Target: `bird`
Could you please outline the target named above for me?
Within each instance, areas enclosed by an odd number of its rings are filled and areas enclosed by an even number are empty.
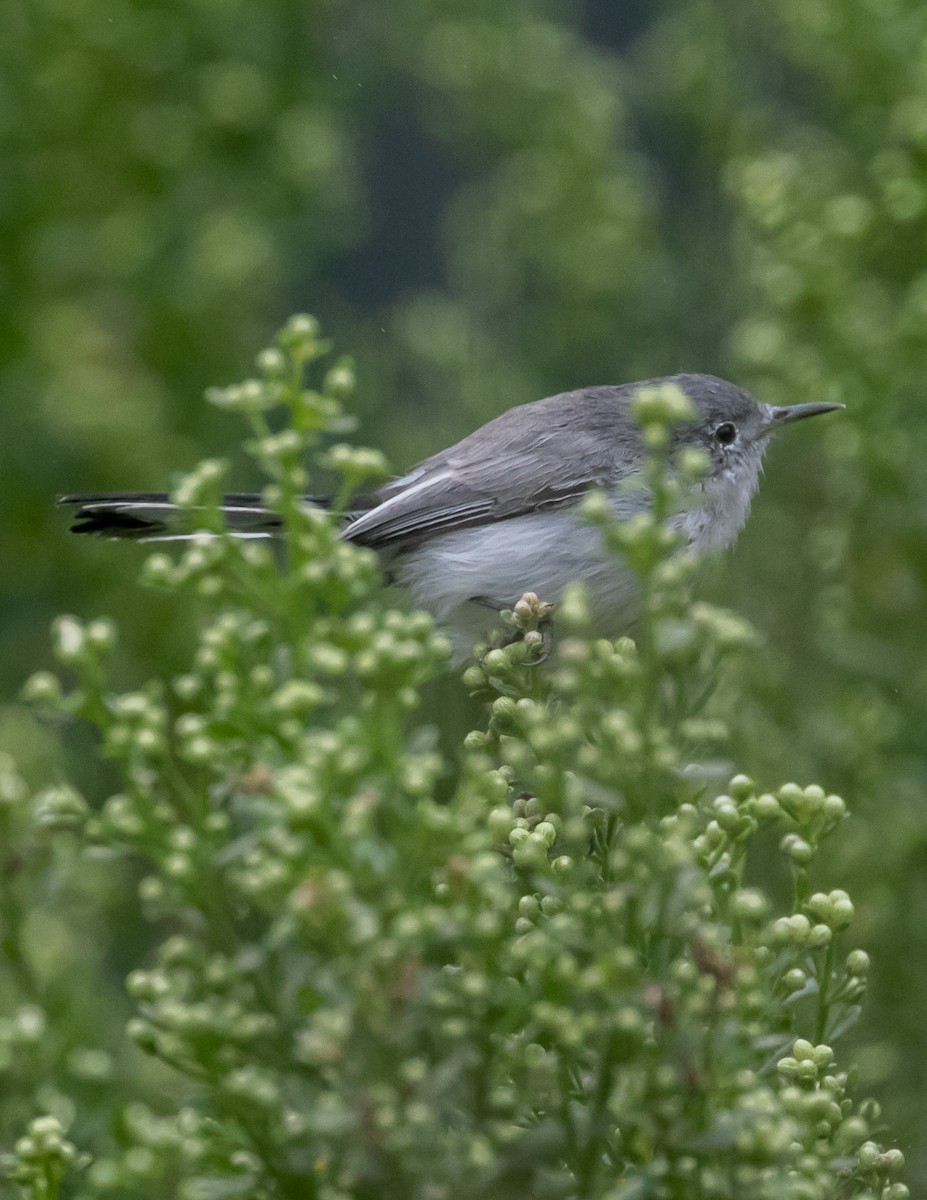
[[[819,401],[771,407],[735,384],[709,374],[683,373],[625,384],[581,388],[513,407],[407,472],[353,502],[343,516],[342,539],[375,550],[389,579],[407,588],[414,606],[428,611],[451,640],[453,661],[463,663],[494,621],[490,612],[512,607],[528,592],[555,606],[573,581],[585,583],[592,628],[602,637],[626,634],[636,615],[638,592],[634,571],[603,544],[601,530],[582,517],[580,507],[591,490],[602,489],[617,521],[647,510],[650,501],[640,476],[648,453],[634,404],[645,389],[677,387],[689,401],[690,415],[671,429],[670,456],[687,447],[703,452],[708,470],[691,488],[691,499],[668,519],[687,547],[697,555],[731,546],[746,523],[771,433],[796,421],[845,407],[841,404]],[[177,506],[167,493],[66,494],[58,502],[75,508],[72,532],[145,543],[196,538],[196,515]],[[282,517],[267,508],[260,494],[229,494],[220,507],[231,537],[273,539],[282,533]],[[330,498],[307,496],[305,504],[328,506]]]

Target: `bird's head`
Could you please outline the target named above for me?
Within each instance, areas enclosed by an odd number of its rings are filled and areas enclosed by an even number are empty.
[[[687,395],[697,414],[694,420],[684,422],[675,429],[674,448],[692,447],[707,455],[709,466],[707,485],[745,487],[750,494],[755,488],[769,435],[784,426],[806,418],[844,408],[840,403],[813,402],[782,406],[772,406],[758,401],[746,391],[720,378],[704,375],[677,375],[673,380]]]

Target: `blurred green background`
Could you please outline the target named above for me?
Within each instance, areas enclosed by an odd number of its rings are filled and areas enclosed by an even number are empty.
[[[695,369],[731,376],[771,403],[842,399],[847,414],[793,431],[772,449],[751,524],[735,550],[706,571],[702,593],[746,613],[766,640],[736,684],[735,760],[767,787],[792,776],[842,792],[854,812],[827,871],[857,901],[858,939],[875,957],[873,985],[857,1038],[863,1087],[881,1097],[892,1136],[910,1157],[913,1185],[927,1183],[924,1089],[927,1084],[927,374],[927,8],[918,0],[586,0],[25,0],[0,2],[0,408],[1,740],[34,779],[76,770],[94,795],[105,791],[79,731],[67,733],[67,750],[10,699],[29,672],[49,662],[47,623],[59,611],[116,616],[122,629],[121,684],[179,668],[186,640],[182,612],[136,583],[139,549],[68,538],[56,492],[165,486],[204,455],[235,454],[240,429],[200,401],[204,387],[244,378],[255,353],[292,310],[310,310],[358,365],[360,436],[402,469],[511,405],[567,388]],[[122,1004],[119,970],[133,964],[121,926],[131,885],[100,868],[62,931],[53,893],[35,922],[48,974],[62,987],[87,988],[86,955],[113,949],[113,1040]],[[87,995],[87,1038],[103,998]],[[256,483],[240,458],[240,486]]]

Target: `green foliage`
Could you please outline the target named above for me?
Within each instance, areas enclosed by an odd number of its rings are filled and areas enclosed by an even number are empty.
[[[927,955],[924,619],[927,587],[924,295],[927,165],[924,150],[926,8],[916,0],[744,0],[733,6],[678,0],[663,4],[408,0],[366,5],[347,0],[109,0],[104,10],[86,0],[0,0],[0,127],[4,143],[0,264],[0,545],[4,582],[0,608],[0,742],[35,789],[73,777],[91,799],[117,786],[79,728],[60,741],[7,699],[46,654],[48,623],[57,611],[116,614],[121,632],[109,668],[114,688],[184,672],[193,651],[188,592],[137,593],[134,550],[68,538],[51,499],[63,490],[166,487],[201,457],[236,451],[235,425],[195,399],[207,383],[241,377],[250,351],[292,307],[309,303],[356,356],[363,435],[403,468],[513,404],[573,386],[644,378],[678,368],[719,371],[771,401],[842,398],[849,411],[774,448],[753,514],[736,550],[701,579],[698,592],[750,616],[765,644],[722,680],[713,710],[728,717],[735,760],[755,778],[823,779],[853,802],[853,818],[824,851],[829,885],[853,884],[859,942],[878,962],[860,1026],[860,1080],[881,1099],[922,1191],[927,1180],[923,1098],[927,1091],[927,1018],[919,965]],[[152,935],[124,903],[136,868],[93,857],[76,877],[55,868],[61,848],[24,831],[1,887],[29,907],[20,929],[48,1018],[44,1035],[15,1051],[22,1069],[48,1074],[57,1062],[69,1087],[117,1092],[127,1077],[164,1089],[164,1076],[121,1046],[125,959],[144,960]],[[447,746],[475,719],[465,704],[433,689],[426,702]],[[755,855],[757,883],[776,884],[775,854]],[[236,489],[257,477],[249,458],[229,468]],[[52,1040],[68,1011],[68,1045]],[[4,1116],[22,1130],[33,1109]]]
[[[175,495],[198,510],[204,532],[176,561],[159,552],[146,565],[147,581],[181,597],[198,634],[189,669],[119,694],[106,679],[116,631],[109,622],[60,617],[54,629],[56,655],[75,683],[40,672],[25,688],[33,702],[96,724],[120,788],[98,808],[64,785],[31,796],[8,762],[2,775],[7,866],[27,861],[33,877],[6,894],[3,986],[18,1012],[0,1031],[7,1081],[0,1114],[30,1125],[7,1155],[7,1170],[27,1197],[317,1197],[321,1200],[485,1197],[904,1199],[901,1153],[881,1148],[878,1106],[858,1102],[834,1046],[859,1013],[869,956],[845,940],[854,907],[843,890],[819,891],[818,849],[846,818],[845,802],[817,787],[787,784],[772,793],[716,764],[726,736],[708,703],[713,679],[754,637],[736,616],[690,600],[693,565],[663,524],[681,481],[667,472],[668,427],[686,413],[677,389],[642,391],[637,408],[649,446],[653,513],[616,526],[593,496],[587,516],[637,571],[646,606],[636,640],[590,641],[582,590],[574,590],[554,616],[555,652],[548,667],[536,664],[551,611],[530,594],[509,615],[517,640],[489,649],[465,674],[486,715],[455,762],[437,750],[420,713],[423,688],[448,652],[426,616],[390,606],[370,552],[340,542],[336,516],[301,504],[308,462],[340,473],[343,496],[383,469],[378,456],[321,442],[343,427],[340,402],[352,389],[349,365],[336,364],[313,389],[303,379],[326,349],[311,318],[295,317],[258,361],[258,378],[211,394],[214,404],[241,414],[286,533],[279,562],[264,544],[211,536],[224,468],[210,460],[179,483]],[[106,1047],[66,1045],[83,1018],[63,1008],[48,1026],[24,928],[41,877],[55,871],[65,894],[101,858],[109,872],[137,863],[139,902],[154,932],[150,961],[130,964],[128,1037],[159,1069],[121,1073],[117,1098],[92,1086],[113,1071]],[[777,838],[792,884],[790,896],[750,881],[757,851]]]

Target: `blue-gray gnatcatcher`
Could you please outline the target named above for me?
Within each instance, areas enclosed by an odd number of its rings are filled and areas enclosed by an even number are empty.
[[[772,408],[723,379],[700,374],[682,374],[633,384],[595,387],[564,393],[512,409],[363,499],[345,519],[344,539],[377,550],[390,577],[408,588],[415,605],[430,611],[450,637],[459,662],[493,621],[486,607],[509,608],[527,591],[557,603],[570,581],[584,581],[594,624],[604,636],[626,632],[634,610],[634,580],[631,570],[603,548],[600,531],[580,518],[576,509],[590,489],[603,488],[620,520],[648,507],[646,492],[630,483],[640,472],[647,454],[632,404],[642,388],[674,384],[686,394],[697,416],[673,428],[673,449],[698,448],[707,455],[708,468],[692,501],[671,519],[690,548],[697,552],[729,546],[743,527],[758,481],[768,433],[788,423],[843,407],[820,401]],[[61,503],[77,506],[73,531],[148,542],[195,537],[195,515],[178,509],[165,494],[128,493],[63,496]],[[259,494],[226,496],[224,515],[232,536],[273,538],[281,519],[265,507]]]

